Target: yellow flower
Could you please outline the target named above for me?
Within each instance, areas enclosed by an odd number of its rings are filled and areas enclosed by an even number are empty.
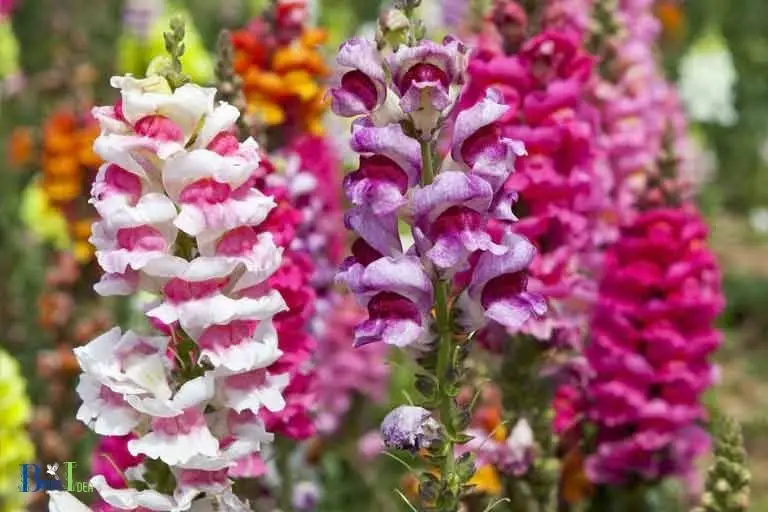
[[[473,476],[468,483],[475,486],[474,491],[492,495],[497,495],[502,493],[502,486],[500,478],[495,468],[491,465],[485,465],[478,468]]]
[[[287,89],[292,95],[297,96],[303,102],[308,102],[317,96],[320,92],[320,88],[311,75],[306,71],[302,70],[289,71],[284,76],[284,82]]]
[[[254,115],[267,126],[274,126],[282,124],[285,120],[285,114],[280,105],[261,96],[254,96],[249,99],[248,106],[248,112]]]
[[[584,457],[578,448],[570,451],[565,457],[563,461],[563,468],[561,476],[562,497],[569,504],[574,505],[589,497],[593,491],[593,486],[586,475],[584,467]]]
[[[20,209],[20,218],[30,231],[43,241],[51,244],[58,249],[67,249],[70,245],[66,219],[57,209],[52,206],[46,194],[38,182],[32,182],[23,193]]]
[[[242,30],[234,34],[233,39],[236,49],[235,68],[242,77],[249,112],[269,127],[286,124],[296,125],[303,132],[314,135],[323,135],[323,117],[329,108],[322,80],[331,73],[322,55],[318,50],[327,37],[326,32],[316,29],[306,29],[293,42],[272,49],[272,53],[246,30]]]
[[[17,361],[4,351],[0,351],[0,448],[0,502],[3,506],[0,512],[14,512],[24,510],[23,503],[24,495],[17,490],[19,465],[34,460],[34,448],[25,429],[25,424],[29,420],[31,407],[25,391],[25,383],[20,374],[20,370]]]
[[[73,255],[76,261],[82,265],[86,264],[92,260],[95,249],[88,240],[91,232],[91,227],[93,219],[79,219],[71,225],[71,233],[73,241]]]

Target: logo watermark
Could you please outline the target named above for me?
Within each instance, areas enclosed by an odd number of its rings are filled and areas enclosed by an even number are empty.
[[[55,490],[62,490],[72,492],[93,492],[93,488],[88,481],[82,481],[74,479],[74,468],[77,463],[73,461],[66,461],[62,463],[47,464],[44,472],[40,465],[34,463],[20,464],[20,483],[18,488],[20,492],[33,492]]]

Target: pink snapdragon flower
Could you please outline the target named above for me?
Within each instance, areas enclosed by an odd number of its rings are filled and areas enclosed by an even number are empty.
[[[663,208],[644,212],[631,224],[622,229],[618,241],[606,254],[606,269],[591,327],[592,339],[586,353],[589,369],[585,395],[590,399],[580,402],[585,419],[597,426],[596,449],[587,460],[587,474],[596,483],[622,484],[635,479],[652,480],[668,476],[686,476],[692,471],[695,457],[707,450],[708,437],[699,425],[706,417],[701,395],[715,382],[717,373],[709,358],[721,342],[721,335],[714,327],[714,322],[724,303],[720,283],[720,272],[713,255],[706,247],[707,227],[693,206],[688,204],[678,208]]]
[[[585,96],[595,60],[582,49],[576,32],[549,29],[524,42],[518,53],[506,55],[500,46],[486,45],[471,58],[468,69],[469,85],[461,101],[470,105],[478,101],[489,87],[497,88],[507,109],[497,128],[504,137],[520,140],[525,146],[527,155],[517,160],[515,173],[506,178],[502,188],[518,196],[510,218],[521,217],[514,225],[514,231],[531,240],[538,251],[530,269],[530,288],[548,299],[551,309],[546,319],[527,321],[521,329],[543,339],[572,344],[578,343],[586,305],[592,298],[591,284],[584,274],[583,255],[591,246],[590,230],[596,210],[594,164],[596,149]],[[493,330],[481,334],[490,344]],[[520,16],[516,22],[524,24],[527,20]]]
[[[106,161],[93,184],[91,201],[101,217],[90,238],[105,274],[95,289],[103,295],[127,295],[141,290],[159,295],[146,314],[163,336],[147,336],[115,328],[75,351],[84,372],[76,389],[83,400],[77,417],[101,435],[133,436],[126,443],[128,454],[145,462],[134,468],[135,479],[145,480],[148,487],[138,490],[116,481],[113,474],[98,474],[90,481],[104,502],[119,509],[186,510],[204,493],[208,502],[240,504],[231,494],[232,477],[242,476],[242,462],[258,457],[262,444],[272,442],[274,434],[267,432],[264,416],[277,417],[282,409],[294,416],[287,388],[303,387],[302,378],[295,375],[295,366],[309,357],[292,334],[303,330],[286,312],[304,321],[311,315],[313,295],[305,292],[306,279],[293,279],[290,268],[298,267],[301,275],[311,274],[306,262],[298,263],[279,245],[292,235],[281,223],[286,215],[263,182],[269,168],[254,140],[239,142],[233,133],[239,112],[229,104],[214,102],[215,91],[188,84],[172,90],[165,78],[155,76],[145,79],[118,76],[111,81],[122,97],[114,106],[93,109],[102,129],[94,150]],[[156,482],[158,467],[172,475],[177,485],[170,494]]]

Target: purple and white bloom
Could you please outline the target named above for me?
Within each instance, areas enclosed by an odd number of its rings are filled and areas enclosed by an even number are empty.
[[[309,481],[301,481],[294,486],[292,500],[293,508],[299,512],[312,512],[317,509],[317,508],[320,503],[321,494],[319,486],[315,482]]]
[[[528,422],[524,419],[520,419],[512,430],[503,447],[500,451],[500,459],[498,463],[500,469],[506,473],[519,476],[527,472],[533,460],[534,453],[533,453],[535,442],[533,432]]]
[[[456,102],[463,83],[466,64],[466,47],[459,41],[448,36],[441,45],[429,40],[420,41],[416,46],[411,47],[403,45],[388,58],[388,63],[392,76],[393,85],[401,99],[400,104],[403,111],[408,114],[422,137],[428,138],[437,126],[441,116],[447,114]]]
[[[416,452],[423,448],[428,448],[432,442],[438,439],[440,435],[440,426],[427,409],[415,406],[399,406],[388,413],[381,425],[381,434],[385,447]]]
[[[345,216],[345,223],[348,228],[353,230],[361,237],[352,245],[352,256],[342,266],[342,272],[356,262],[365,266],[383,256],[397,257],[403,254],[403,248],[399,233],[397,218],[394,214],[386,215],[376,215],[371,209],[364,207],[350,209]]]
[[[383,60],[374,42],[366,39],[354,38],[347,41],[340,46],[336,59],[338,67],[337,85],[331,89],[331,107],[334,113],[343,117],[353,117],[359,115],[372,113],[384,104],[388,93]]]
[[[371,126],[364,123],[358,123],[353,126],[351,147],[361,155],[359,169],[346,177],[344,183],[346,194],[352,204],[369,208],[377,215],[386,215],[395,212],[407,202],[405,197],[409,188],[419,183],[421,172],[421,156],[418,142],[404,134],[401,127],[397,124],[380,127]]]
[[[463,268],[469,256],[476,251],[488,251],[495,255],[501,255],[507,251],[506,247],[496,244],[485,230],[488,218],[488,213],[493,197],[493,191],[488,182],[477,176],[456,171],[450,171],[439,174],[432,184],[416,190],[413,195],[413,205],[417,227],[419,231],[417,238],[429,240],[431,246],[424,253],[438,268],[459,270]]]
[[[508,249],[504,254],[498,255],[488,252],[481,255],[473,271],[470,284],[459,300],[459,305],[462,311],[464,324],[473,330],[481,328],[490,320],[496,321],[509,329],[517,329],[534,314],[541,315],[546,312],[546,304],[543,298],[536,294],[527,291],[527,275],[526,270],[535,257],[535,247],[526,239],[509,231],[504,238],[503,243]]]
[[[355,333],[355,345],[359,346],[379,341],[398,346],[404,347],[423,341],[429,330],[433,300],[432,282],[426,274],[418,258],[407,256],[396,258],[382,257],[365,266],[358,264],[351,267],[339,277],[368,309],[369,318],[357,327]]]
[[[503,103],[503,97],[492,88],[481,101],[458,114],[454,127],[451,152],[453,160],[482,177],[493,187],[494,193],[500,189],[513,170],[516,157],[527,155],[523,143],[503,137],[498,122],[509,112],[509,107]]]

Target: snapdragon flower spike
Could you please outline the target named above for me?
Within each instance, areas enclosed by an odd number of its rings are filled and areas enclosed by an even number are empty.
[[[122,100],[114,106],[93,110],[103,129],[94,146],[107,161],[92,188],[92,201],[102,218],[95,226],[92,239],[97,246],[99,262],[106,273],[96,290],[105,294],[128,294],[141,289],[161,296],[147,314],[154,326],[169,336],[148,337],[112,330],[75,352],[84,371],[77,389],[84,402],[77,416],[100,434],[119,435],[141,432],[127,443],[130,454],[164,462],[178,483],[171,497],[150,486],[149,490],[116,489],[97,475],[92,481],[106,503],[122,509],[189,510],[192,500],[202,493],[228,496],[232,483],[228,472],[254,457],[274,436],[266,431],[263,411],[276,415],[289,406],[284,394],[291,384],[303,384],[288,370],[307,356],[296,357],[295,340],[282,337],[300,325],[281,316],[290,304],[299,318],[311,310],[312,294],[292,293],[283,298],[273,280],[284,259],[277,242],[286,238],[278,203],[260,190],[267,167],[254,140],[240,143],[232,133],[239,112],[228,104],[214,105],[215,90],[186,85],[172,91],[163,77],[145,79],[115,78],[112,83],[122,89]]]
[[[713,256],[705,246],[706,226],[691,204],[678,208],[664,208],[643,213],[623,229],[617,243],[606,254],[606,269],[592,323],[592,340],[585,353],[589,368],[585,393],[594,400],[574,402],[580,413],[597,427],[595,452],[587,458],[587,473],[593,482],[620,485],[637,479],[654,480],[669,476],[688,476],[693,469],[694,458],[707,450],[708,438],[699,425],[706,413],[701,401],[702,394],[716,381],[716,371],[708,359],[720,343],[721,335],[714,328],[715,318],[723,306],[719,270]]]
[[[593,227],[603,203],[595,161],[596,147],[589,107],[584,99],[595,60],[582,48],[577,34],[548,29],[523,44],[519,52],[508,56],[500,46],[488,45],[473,55],[469,67],[469,83],[461,102],[486,117],[489,123],[476,122],[472,130],[468,119],[457,117],[452,155],[466,165],[476,164],[480,168],[503,169],[503,165],[495,164],[503,152],[496,142],[496,132],[503,138],[522,141],[527,155],[515,161],[516,172],[498,178],[490,177],[494,184],[501,182],[495,205],[498,220],[515,221],[511,229],[528,238],[538,251],[530,266],[530,288],[543,296],[552,307],[547,319],[527,322],[515,329],[558,344],[578,345],[586,319],[583,312],[594,298],[594,283],[584,276],[592,267],[587,257],[593,253]],[[513,208],[526,213],[516,222]],[[506,112],[493,104],[502,99],[507,108]],[[502,93],[493,97],[487,93],[489,87]],[[512,153],[522,149],[508,146]]]

